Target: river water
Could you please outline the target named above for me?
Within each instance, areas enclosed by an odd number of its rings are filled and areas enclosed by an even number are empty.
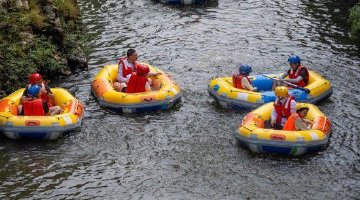
[[[173,7],[147,0],[79,0],[84,22],[93,38],[93,51],[90,56],[89,70],[79,72],[55,84],[68,89],[83,102],[86,108],[81,131],[54,141],[47,142],[15,141],[2,137],[0,141],[0,199],[358,199],[360,195],[360,158],[359,151],[360,141],[359,132],[360,106],[359,71],[360,61],[358,48],[349,41],[345,15],[341,8],[341,1],[303,0],[220,0],[201,7]],[[333,129],[328,148],[318,153],[295,158],[272,155],[255,154],[236,145],[232,135],[247,112],[222,109],[207,93],[207,84],[211,77],[230,75],[239,63],[248,63],[253,66],[253,73],[278,73],[288,69],[287,58],[292,53],[301,56],[304,65],[326,76],[334,86],[334,94],[318,106],[332,121]],[[124,55],[129,47],[137,49],[140,59],[172,74],[183,90],[182,102],[171,111],[133,115],[122,115],[100,107],[90,92],[90,84],[93,76],[100,70],[100,66],[116,62],[119,57]]]

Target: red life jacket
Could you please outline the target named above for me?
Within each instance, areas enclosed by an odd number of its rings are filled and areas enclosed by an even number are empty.
[[[291,114],[291,101],[295,100],[294,99],[293,97],[289,96],[284,104],[283,104],[279,101],[279,97],[278,99],[277,97],[274,103],[275,110],[277,114],[276,124],[281,124],[282,118],[288,118]]]
[[[24,115],[27,116],[45,116],[46,114],[43,107],[43,100],[41,99],[36,99],[38,100],[28,101],[24,101],[23,103]]]
[[[133,71],[131,67],[132,66],[127,66],[125,65],[127,57],[123,58],[120,58],[118,65],[118,70],[122,70],[122,74],[124,78],[127,78],[125,77],[133,72]]]
[[[246,89],[248,88],[244,88],[241,83],[242,79],[245,78],[249,81],[250,84],[252,84],[251,80],[247,77],[249,76],[245,76],[240,74],[234,74],[232,78],[233,82],[233,86],[240,89]]]
[[[55,99],[51,98],[50,97],[46,90],[45,84],[43,81],[41,90],[44,91],[45,91],[45,93],[41,93],[41,94],[40,98],[47,102],[47,104],[49,108],[54,106],[55,104],[54,100]]]
[[[300,74],[301,69],[305,69],[306,70],[306,74],[305,78],[304,78],[300,81],[297,83],[295,84],[302,87],[303,87],[307,85],[309,80],[309,73],[307,68],[301,65],[300,64],[295,72],[293,69],[290,69],[289,74],[289,78],[292,79],[296,79]]]
[[[298,117],[300,117],[298,113],[293,113],[287,120],[284,126],[283,130],[292,131],[296,131],[296,129],[295,122]],[[300,119],[303,121],[305,121],[302,118]]]
[[[139,76],[135,73],[132,73],[132,74],[127,85],[126,93],[133,93],[144,92],[146,91],[145,86],[147,82],[147,78],[143,76]]]

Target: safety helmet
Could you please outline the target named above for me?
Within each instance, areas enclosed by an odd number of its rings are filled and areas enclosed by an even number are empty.
[[[146,65],[142,64],[138,64],[137,68],[136,69],[136,74],[140,76],[146,76],[150,71],[149,67]]]
[[[275,95],[279,97],[287,97],[288,95],[288,88],[284,86],[279,86],[275,88]]]
[[[30,97],[36,97],[36,95],[40,92],[41,88],[39,85],[34,84],[32,85],[28,88],[27,93]]]
[[[308,109],[309,111],[309,106],[303,103],[302,103],[298,106],[297,110],[304,109]]]
[[[34,73],[30,75],[28,79],[30,84],[34,84],[39,81],[42,80],[42,76],[38,73]]]
[[[299,56],[295,55],[291,55],[288,59],[289,64],[300,64],[301,60]]]
[[[246,64],[241,64],[239,67],[239,73],[243,75],[249,75],[252,71],[252,70],[251,66],[250,66]]]

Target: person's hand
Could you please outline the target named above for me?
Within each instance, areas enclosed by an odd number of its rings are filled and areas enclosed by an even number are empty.
[[[271,120],[270,125],[271,123],[271,125],[273,128],[275,124],[275,120]]]
[[[153,73],[149,73],[148,76],[158,76],[162,74],[161,72],[157,72]]]
[[[43,94],[47,94],[48,93],[45,89],[41,89],[43,90],[40,90],[40,95]]]
[[[308,125],[306,126],[310,126],[310,128],[313,124],[310,120],[306,119],[304,119],[304,122]]]

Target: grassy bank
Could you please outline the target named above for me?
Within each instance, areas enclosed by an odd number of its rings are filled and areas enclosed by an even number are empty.
[[[82,45],[84,38],[82,35],[82,29],[80,21],[80,14],[76,0],[56,0],[52,1],[30,0],[28,3],[28,9],[20,8],[12,3],[3,6],[0,10],[0,96],[3,96],[12,92],[20,87],[24,87],[27,82],[27,78],[30,73],[37,72],[43,74],[44,78],[49,80],[58,78],[62,75],[68,75],[73,67],[68,65],[69,59]]]

